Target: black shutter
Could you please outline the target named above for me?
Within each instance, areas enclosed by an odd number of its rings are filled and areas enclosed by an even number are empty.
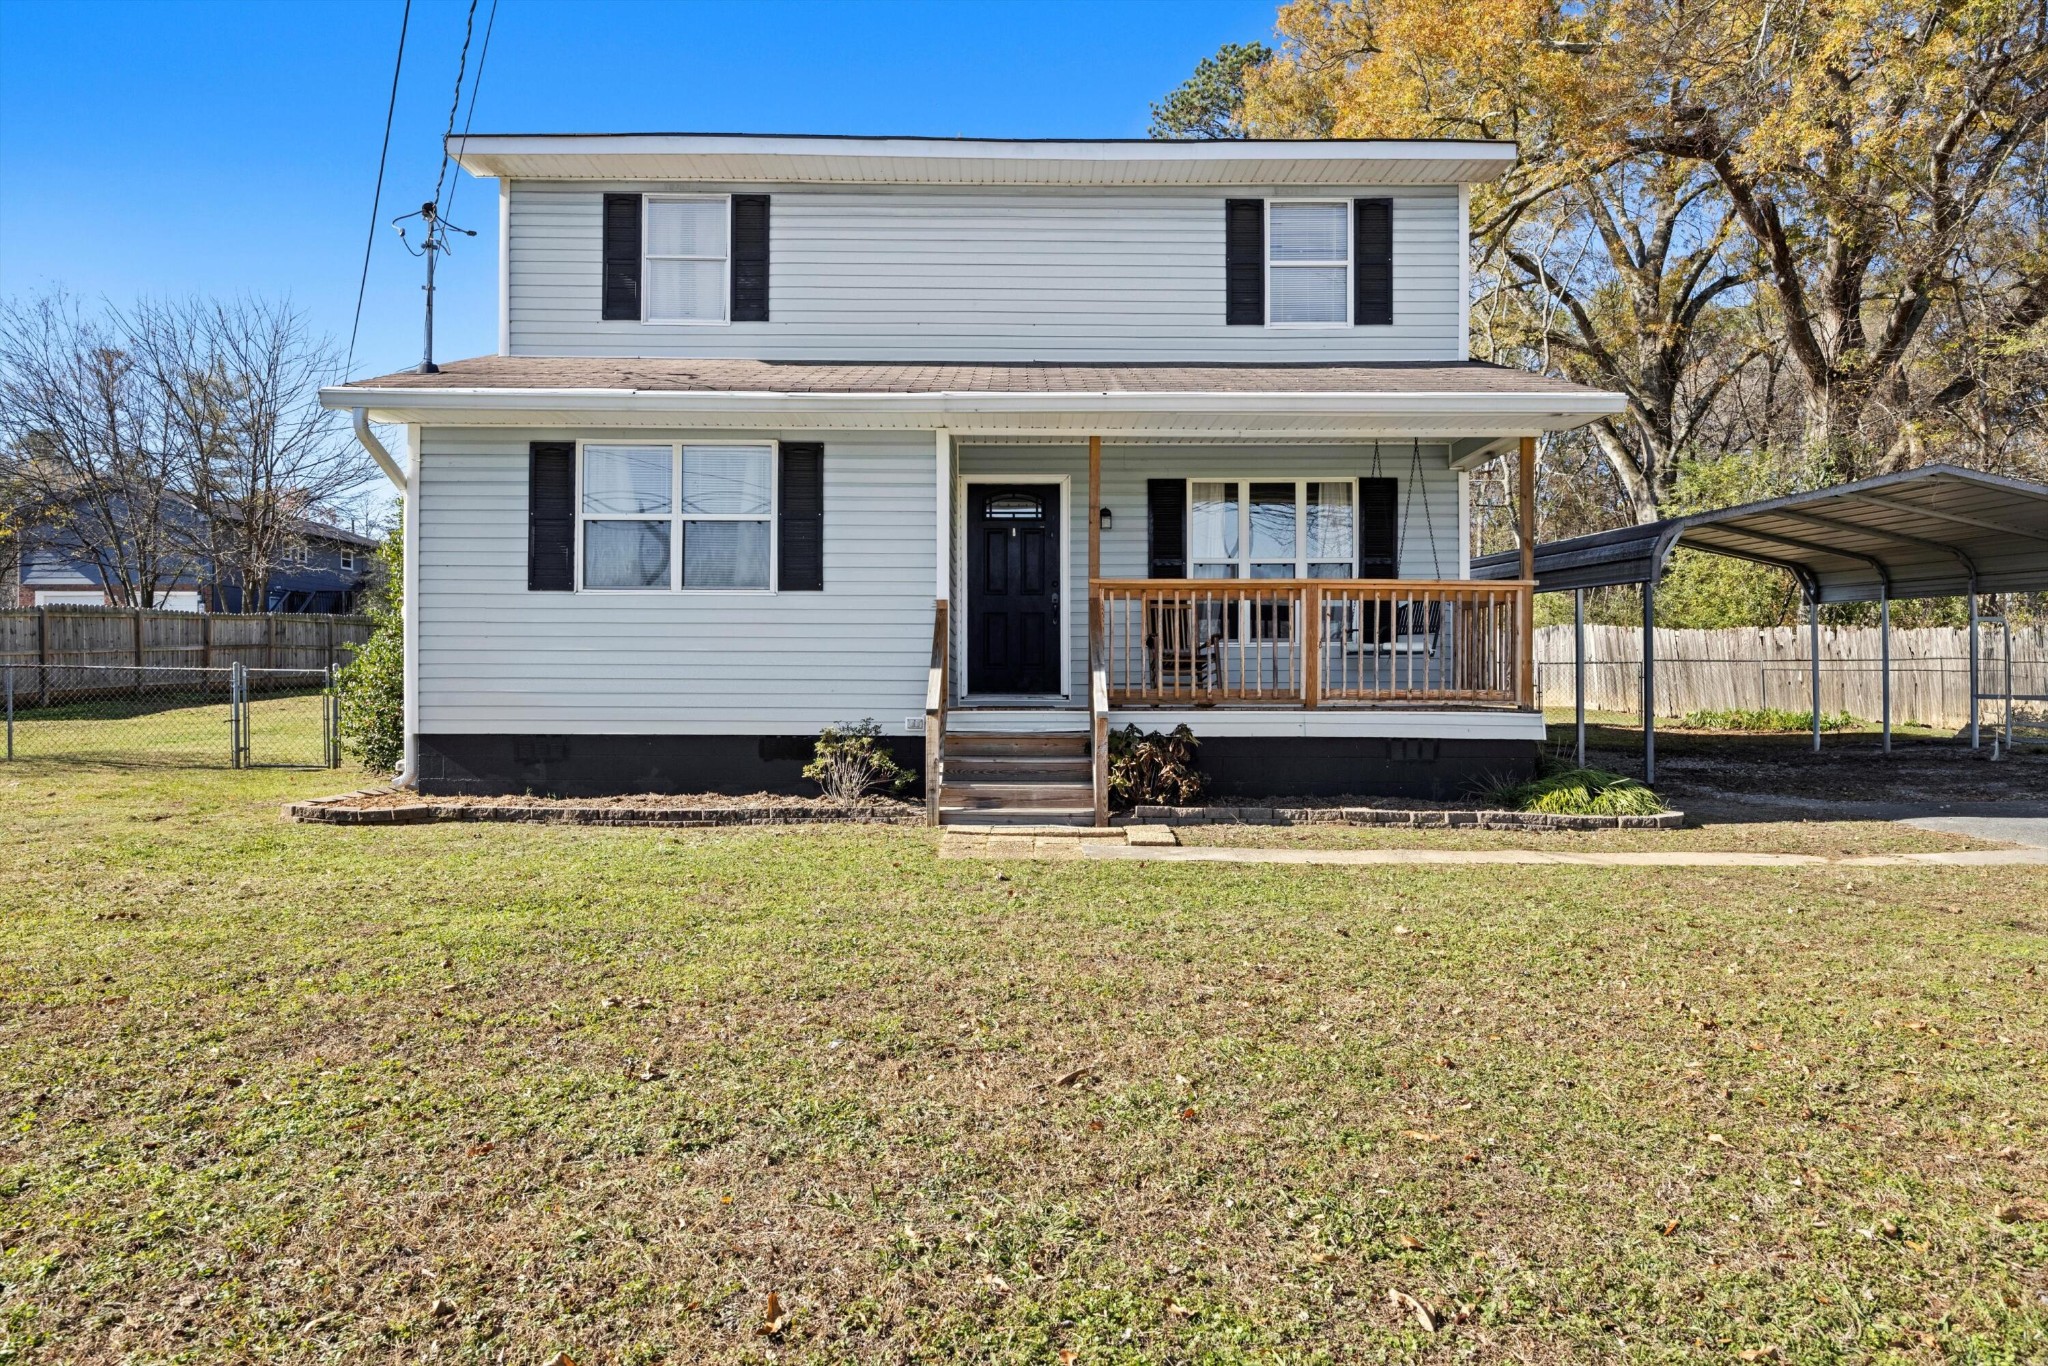
[[[642,219],[640,194],[606,193],[603,197],[602,232],[602,319],[607,320],[641,320]]]
[[[1187,578],[1186,541],[1186,482],[1181,479],[1148,479],[1147,485],[1148,529],[1148,578]]]
[[[731,204],[731,320],[737,322],[769,321],[769,225],[770,195],[734,195]]]
[[[529,469],[529,591],[569,592],[574,590],[575,498],[575,447],[573,442],[535,442],[530,444]]]
[[[823,591],[823,444],[784,442],[780,447],[778,538],[778,588],[782,591]]]
[[[1226,324],[1260,326],[1265,324],[1264,257],[1264,201],[1259,199],[1227,199],[1225,203],[1226,217]]]
[[[1398,479],[1386,477],[1367,477],[1359,479],[1359,558],[1358,573],[1361,578],[1398,578]]]
[[[1393,321],[1393,303],[1391,198],[1357,199],[1354,206],[1354,239],[1355,273],[1354,325],[1391,325]]]

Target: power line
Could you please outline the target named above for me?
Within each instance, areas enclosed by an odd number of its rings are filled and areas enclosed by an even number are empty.
[[[347,379],[351,369],[366,289],[368,272],[381,204],[381,190],[386,166],[409,20],[411,0],[405,0],[401,23],[401,30],[387,110],[387,116],[380,156],[372,209],[359,282],[359,287],[347,356],[343,370],[343,379]]]
[[[465,34],[458,65],[458,71],[451,102],[447,128],[443,143],[443,154],[437,179],[433,201],[439,211],[444,183],[449,162],[448,143],[453,136],[456,117],[460,111],[462,90],[466,71],[466,62],[472,34],[476,0],[470,0],[465,23]]]
[[[486,32],[480,52],[478,70],[471,86],[469,105],[465,116],[462,138],[462,146],[466,151],[466,143],[473,120],[477,97],[485,71],[491,37],[494,29],[498,0],[493,0],[492,7],[487,18]],[[459,178],[449,188],[447,211],[451,210],[461,182]]]

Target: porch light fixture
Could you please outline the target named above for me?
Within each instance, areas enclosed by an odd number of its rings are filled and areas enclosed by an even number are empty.
[[[1113,519],[1111,508],[1103,507],[1098,510],[1098,519],[1100,530],[1104,532],[1108,532],[1112,529]]]

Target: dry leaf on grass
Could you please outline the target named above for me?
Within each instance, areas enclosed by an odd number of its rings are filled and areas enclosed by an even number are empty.
[[[1415,1251],[1424,1249],[1425,1245],[1421,1240],[1412,1235],[1404,1234],[1398,1237],[1397,1242],[1399,1246],[1405,1250]]]
[[[772,1291],[768,1294],[764,1312],[764,1319],[757,1331],[757,1335],[767,1337],[779,1336],[789,1325],[792,1316],[782,1306],[777,1292]]]
[[[1172,1317],[1187,1318],[1194,1316],[1196,1310],[1180,1304],[1170,1296],[1166,1301],[1164,1307],[1166,1314]]]
[[[1074,1086],[1097,1079],[1091,1065],[1083,1064],[1057,1078],[1054,1085],[1064,1088]]]
[[[2048,1201],[2031,1197],[2024,1197],[1998,1207],[1995,1213],[1998,1220],[2003,1223],[2038,1222],[2048,1220]]]
[[[1671,1219],[1662,1227],[1662,1235],[1667,1236],[1673,1235],[1679,1226],[1679,1220],[1675,1219]]]
[[[1425,1331],[1434,1334],[1437,1330],[1437,1322],[1429,1309],[1413,1296],[1397,1289],[1388,1290],[1388,1302],[1397,1308],[1407,1308]]]
[[[1067,1348],[1059,1350],[1058,1359],[1062,1366],[1070,1366],[1078,1360],[1078,1355],[1073,1349]]]

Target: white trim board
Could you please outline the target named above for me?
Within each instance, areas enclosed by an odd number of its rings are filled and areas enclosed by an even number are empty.
[[[1345,738],[1364,737],[1543,741],[1546,737],[1544,717],[1538,712],[1494,711],[1273,708],[1269,710],[1213,708],[1176,710],[1141,707],[1111,708],[1110,725],[1137,724],[1142,729],[1167,731],[1184,723],[1198,736],[1231,736],[1277,738]]]

